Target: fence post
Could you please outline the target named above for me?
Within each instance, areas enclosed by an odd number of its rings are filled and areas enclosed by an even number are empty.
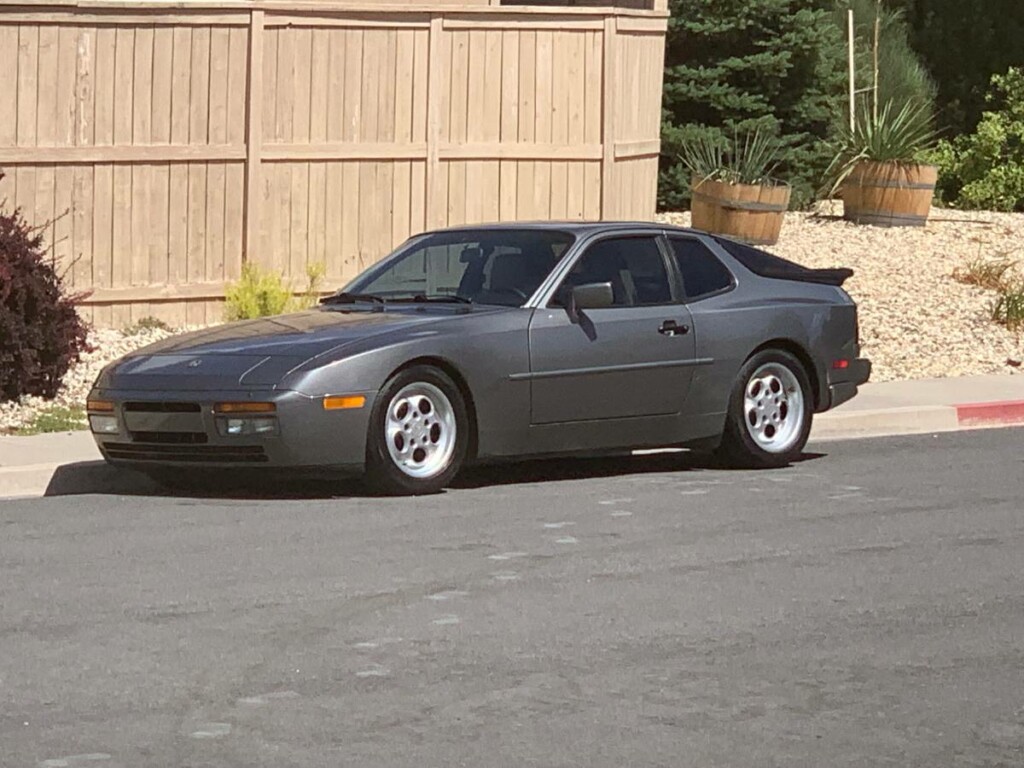
[[[447,100],[442,101],[440,94],[444,81],[444,72],[441,65],[441,40],[443,33],[443,16],[436,14],[431,17],[428,50],[427,119],[427,147],[425,177],[426,181],[426,205],[425,218],[428,229],[443,226],[447,223],[447,196],[440,187],[442,180],[439,152],[441,137],[441,108],[447,106]]]
[[[615,172],[615,149],[616,133],[615,126],[617,93],[618,25],[617,16],[604,19],[603,52],[603,89],[602,136],[603,150],[602,161],[601,218],[605,220],[616,217],[612,207],[616,198],[613,191]]]
[[[261,156],[262,150],[264,15],[264,10],[254,10],[250,13],[247,91],[245,185],[244,219],[245,223],[242,259],[243,264],[258,261],[260,220],[262,212],[261,199]]]

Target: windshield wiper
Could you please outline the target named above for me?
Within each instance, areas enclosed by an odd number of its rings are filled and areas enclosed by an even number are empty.
[[[359,302],[368,302],[383,306],[387,303],[383,297],[373,294],[340,292],[319,300],[321,305],[352,304]]]
[[[432,295],[418,294],[408,298],[396,299],[391,301],[398,303],[440,303],[473,304],[472,300],[458,295]]]

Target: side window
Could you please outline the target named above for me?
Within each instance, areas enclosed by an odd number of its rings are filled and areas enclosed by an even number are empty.
[[[623,237],[601,240],[588,248],[569,273],[556,294],[554,303],[564,306],[573,287],[593,283],[611,283],[614,297],[614,306],[642,306],[669,303],[672,299],[669,280],[662,254],[654,237]]]
[[[698,240],[690,238],[671,238],[672,248],[683,280],[685,293],[688,300],[695,300],[728,288],[733,284],[732,274],[706,246]]]

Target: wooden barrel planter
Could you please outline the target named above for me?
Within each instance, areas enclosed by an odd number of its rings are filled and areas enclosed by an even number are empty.
[[[785,214],[789,206],[791,190],[788,184],[760,185],[732,184],[720,181],[694,179],[692,183],[692,227],[712,233],[723,235],[754,245],[771,245],[778,241]]]
[[[937,180],[937,166],[888,162],[862,161],[856,165],[842,185],[841,195],[844,201],[844,218],[859,224],[867,224],[886,227],[923,227],[927,222]]]

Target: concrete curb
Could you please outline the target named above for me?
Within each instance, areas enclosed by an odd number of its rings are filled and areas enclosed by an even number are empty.
[[[811,439],[841,439],[874,436],[954,431],[960,428],[955,408],[947,406],[915,406],[884,409],[828,412],[817,417],[812,430]]]
[[[986,428],[1024,426],[1024,401],[1001,401],[944,406],[913,406],[828,412],[817,417],[810,439],[824,440],[933,433]]]
[[[996,427],[1024,426],[1024,401],[999,401],[956,405],[939,405],[839,410],[820,415],[816,418],[811,437],[812,442],[886,436],[921,434]],[[140,474],[117,470],[96,459],[98,453],[88,439],[89,450],[82,450],[82,434],[67,435],[69,454],[65,461],[7,466],[0,466],[0,499],[25,498],[96,493],[153,493],[154,486]]]
[[[960,426],[986,426],[1015,425],[1024,423],[1024,401],[1003,401],[999,402],[978,403],[954,406]]]

